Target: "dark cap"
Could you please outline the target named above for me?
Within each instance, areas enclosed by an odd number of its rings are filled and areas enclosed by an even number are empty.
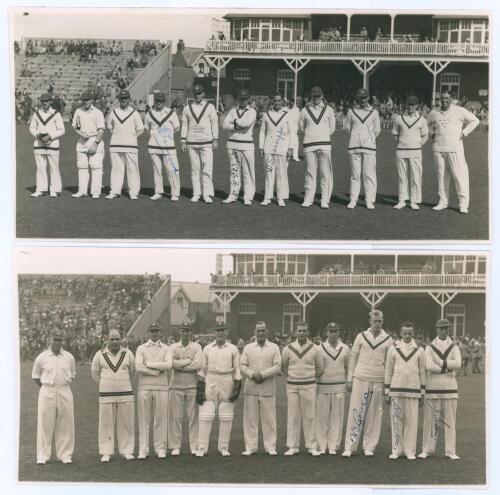
[[[224,331],[228,329],[227,325],[226,325],[222,324],[224,325],[219,325],[214,328],[215,333],[216,332],[220,331]]]
[[[155,323],[150,324],[148,328],[148,331],[161,331],[162,329],[162,328],[159,324],[155,322]]]
[[[164,93],[160,91],[154,93],[154,101],[165,101],[166,99],[166,97]]]
[[[364,98],[369,97],[369,92],[368,90],[364,88],[359,88],[357,92],[357,98]]]
[[[439,319],[436,324],[436,328],[450,327],[451,325],[450,321],[447,319]]]
[[[192,90],[193,94],[200,94],[205,92],[205,90],[203,86],[199,84],[194,84]]]
[[[418,105],[419,102],[417,97],[413,95],[411,95],[406,98],[406,105]]]
[[[82,93],[81,98],[82,101],[89,100],[94,100],[94,96],[90,91],[86,91]]]
[[[118,95],[118,99],[128,99],[130,98],[130,94],[128,90],[121,90]]]
[[[248,90],[243,89],[238,92],[237,97],[240,99],[248,99],[250,98],[250,94]]]
[[[40,98],[40,101],[51,101],[52,99],[52,95],[48,93],[43,93]]]
[[[179,329],[182,330],[192,331],[192,326],[190,322],[184,322],[184,323],[180,325]]]
[[[51,337],[54,338],[59,338],[63,339],[64,337],[64,333],[62,330],[55,328],[57,329],[52,330],[51,333]]]
[[[321,88],[318,86],[316,86],[312,88],[310,93],[311,97],[319,96],[323,96],[323,92]]]
[[[327,324],[325,331],[333,331],[337,332],[341,330],[341,326],[334,322],[331,322]]]

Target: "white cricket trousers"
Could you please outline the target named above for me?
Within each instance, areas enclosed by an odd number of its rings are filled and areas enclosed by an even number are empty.
[[[46,192],[48,191],[58,193],[62,192],[62,182],[59,167],[59,154],[34,154],[36,169],[36,192]],[[47,164],[50,171],[50,189],[49,188],[49,182],[47,172]]]
[[[419,399],[415,398],[399,397],[391,397],[391,403],[390,407],[391,421],[392,454],[399,456],[403,454],[415,456],[416,452],[416,448],[418,427],[418,408]]]
[[[37,432],[37,461],[48,461],[51,457],[51,448],[53,435],[55,438],[56,456],[58,460],[71,459],[74,449],[75,436],[74,427],[74,413],[73,396],[69,385],[49,387],[42,385],[39,392],[38,403]]]
[[[422,161],[421,157],[404,158],[396,157],[396,163],[398,174],[398,201],[403,202],[410,199],[411,203],[422,203]]]
[[[376,199],[377,188],[376,165],[376,154],[360,153],[349,153],[350,157],[351,167],[350,192],[350,201],[357,201],[359,197],[361,186],[361,179],[362,179],[365,192],[365,202],[374,203]]]
[[[129,194],[137,196],[139,194],[140,186],[140,179],[137,153],[123,152],[117,152],[113,151],[110,152],[111,164],[111,175],[110,180],[111,184],[111,193],[117,195],[121,195],[124,181],[125,171],[126,169]]]
[[[318,149],[319,150],[305,152],[306,163],[305,186],[305,192],[304,201],[313,204],[315,198],[317,179],[317,171],[319,166],[320,176],[321,204],[329,204],[333,190],[333,169],[331,157],[331,151]]]
[[[115,433],[115,426],[118,448],[120,455],[133,454],[135,442],[134,429],[134,402],[114,402],[110,403],[99,403],[99,427],[98,431],[99,447],[99,455],[114,455]]]
[[[352,389],[345,435],[345,450],[356,451],[362,434],[363,436],[363,450],[375,451],[379,440],[381,428],[383,411],[383,383],[364,381],[354,377],[352,384]]]
[[[442,152],[434,151],[434,161],[438,178],[438,185],[439,203],[448,207],[449,197],[449,188],[451,176],[453,178],[456,189],[460,207],[468,208],[469,204],[469,173],[468,168],[463,151],[455,152]]]
[[[104,153],[96,153],[92,156],[87,153],[77,151],[78,184],[78,185],[79,185],[78,192],[87,195],[90,176],[91,175],[91,185],[90,189],[91,195],[100,195],[102,190],[103,161],[104,157]],[[91,174],[88,173],[90,167]]]
[[[286,156],[274,154],[265,154],[264,160],[265,176],[265,189],[264,200],[271,200],[274,196],[274,188],[276,183],[277,200],[282,200],[289,199],[288,165],[288,160]]]
[[[176,152],[165,154],[155,154],[151,153],[150,155],[153,166],[154,189],[156,194],[164,194],[164,189],[162,167],[165,169],[166,174],[170,187],[171,196],[180,196],[180,183],[179,166]]]
[[[245,394],[244,399],[243,421],[244,431],[245,449],[256,453],[258,449],[258,441],[259,421],[262,428],[263,443],[266,452],[275,451],[276,449],[277,430],[276,425],[276,398],[274,395],[270,396],[262,396],[249,394]]]
[[[206,197],[214,197],[213,174],[213,149],[210,147],[196,147],[188,146],[188,150],[191,166],[191,179],[193,191],[193,197],[197,197],[201,196]]]
[[[150,450],[149,446],[151,417],[153,417],[153,434],[154,450],[156,454],[161,453],[166,453],[167,448],[168,418],[168,390],[155,390],[139,389],[137,394],[138,408],[139,440],[139,455],[148,456]]]
[[[456,421],[457,399],[427,399],[424,401],[423,422],[423,435],[422,450],[431,454],[435,452],[437,440],[440,432],[444,430],[445,438],[445,454],[456,454]]]
[[[230,197],[237,199],[241,188],[241,176],[243,176],[244,200],[253,200],[255,193],[255,177],[254,154],[254,150],[244,150],[228,149],[228,157],[230,165]]]
[[[305,389],[290,389],[287,385],[287,448],[300,448],[301,428],[301,422],[304,435],[304,441],[306,449],[312,449],[316,447],[315,434],[315,416],[316,394],[316,387]]]
[[[316,432],[317,450],[325,452],[327,447],[330,452],[339,450],[341,443],[344,419],[345,399],[345,392],[339,393],[318,393],[316,399]]]
[[[198,450],[198,424],[199,420],[198,413],[198,406],[196,403],[196,389],[170,389],[169,394],[169,414],[168,443],[170,449],[180,449],[182,444],[182,423],[185,410],[186,411],[189,429],[189,443],[191,452]]]
[[[205,390],[206,400],[199,408],[199,430],[198,447],[207,452],[212,424],[217,408],[218,412],[219,422],[218,450],[228,449],[234,414],[234,403],[228,401],[232,393],[234,385],[234,381],[231,373],[221,374],[208,373],[205,380]]]

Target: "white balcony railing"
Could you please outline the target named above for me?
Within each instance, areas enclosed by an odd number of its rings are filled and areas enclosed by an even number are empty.
[[[275,287],[279,288],[296,287],[358,287],[362,288],[373,287],[405,287],[412,288],[419,287],[424,288],[429,287],[463,288],[484,288],[486,283],[486,276],[482,274],[436,274],[414,273],[408,274],[398,273],[396,274],[318,274],[284,275],[280,274],[272,275],[238,275],[234,274],[222,275],[212,275],[212,284],[213,288],[224,287]]]
[[[229,53],[260,54],[278,54],[325,55],[329,54],[364,55],[395,55],[422,56],[489,57],[489,45],[476,43],[453,43],[419,42],[406,43],[402,42],[345,41],[335,42],[311,41],[293,41],[289,42],[271,41],[242,41],[208,40],[206,44],[206,52]]]

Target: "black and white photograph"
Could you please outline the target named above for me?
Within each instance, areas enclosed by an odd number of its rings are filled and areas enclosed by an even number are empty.
[[[93,482],[210,485],[302,485],[487,487],[487,382],[490,350],[487,313],[489,256],[486,252],[412,252],[239,250],[51,248],[29,248],[16,254],[19,388],[19,444],[18,477],[19,482]]]
[[[198,240],[363,241],[488,241],[490,237],[489,109],[490,93],[490,12],[470,10],[242,9],[123,9],[11,8],[9,12],[15,171],[15,237],[22,239],[194,241]]]

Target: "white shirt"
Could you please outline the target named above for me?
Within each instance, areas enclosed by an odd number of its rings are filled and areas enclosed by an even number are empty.
[[[37,356],[33,365],[32,376],[33,379],[39,379],[42,385],[51,387],[69,385],[74,379],[76,374],[74,357],[68,352],[63,349],[60,350],[59,354],[56,354],[49,348]]]
[[[105,128],[104,114],[100,110],[93,106],[91,106],[89,110],[84,110],[83,108],[79,108],[75,111],[72,122],[72,127],[82,132],[86,133],[90,138],[86,139],[79,137],[76,148],[76,152],[87,152],[90,146],[95,142],[98,131]],[[104,144],[102,139],[97,148],[98,153],[104,153]]]
[[[110,151],[115,152],[138,153],[138,149],[137,136],[143,132],[144,126],[141,118],[138,112],[129,106],[123,110],[119,107],[113,109],[108,116],[107,125],[111,132]]]
[[[227,149],[247,150],[249,151],[254,150],[253,130],[256,120],[256,110],[249,106],[248,106],[243,109],[236,107],[230,110],[225,119],[222,127],[227,130],[232,131],[228,138],[227,145]],[[239,128],[236,130],[235,124]]]
[[[169,346],[163,343],[159,340],[154,343],[151,339],[139,346],[136,351],[135,364],[136,371],[139,375],[138,385],[141,388],[149,390],[168,390],[168,377],[166,371],[172,368],[172,358]],[[154,375],[154,370],[160,371],[160,375]]]
[[[182,115],[181,141],[185,141],[188,146],[199,147],[213,147],[213,140],[218,140],[218,116],[214,105],[207,101],[203,101],[199,103],[192,101],[184,107]]]
[[[171,349],[173,364],[170,385],[170,389],[192,389],[197,387],[197,372],[200,370],[202,362],[202,347],[196,342],[189,342],[185,347],[181,340],[172,344],[170,348]]]
[[[213,343],[209,344],[203,349],[202,360],[202,365],[199,374],[200,376],[205,377],[209,374],[232,375],[234,380],[241,380],[240,363],[240,359],[238,349],[234,345],[226,341],[220,348],[215,341]]]
[[[164,106],[159,112],[152,108],[146,115],[145,120],[145,128],[150,132],[150,138],[148,144],[148,150],[150,154],[167,154],[170,152],[175,152],[174,134],[179,130],[180,126],[179,120],[174,109],[170,109]]]

